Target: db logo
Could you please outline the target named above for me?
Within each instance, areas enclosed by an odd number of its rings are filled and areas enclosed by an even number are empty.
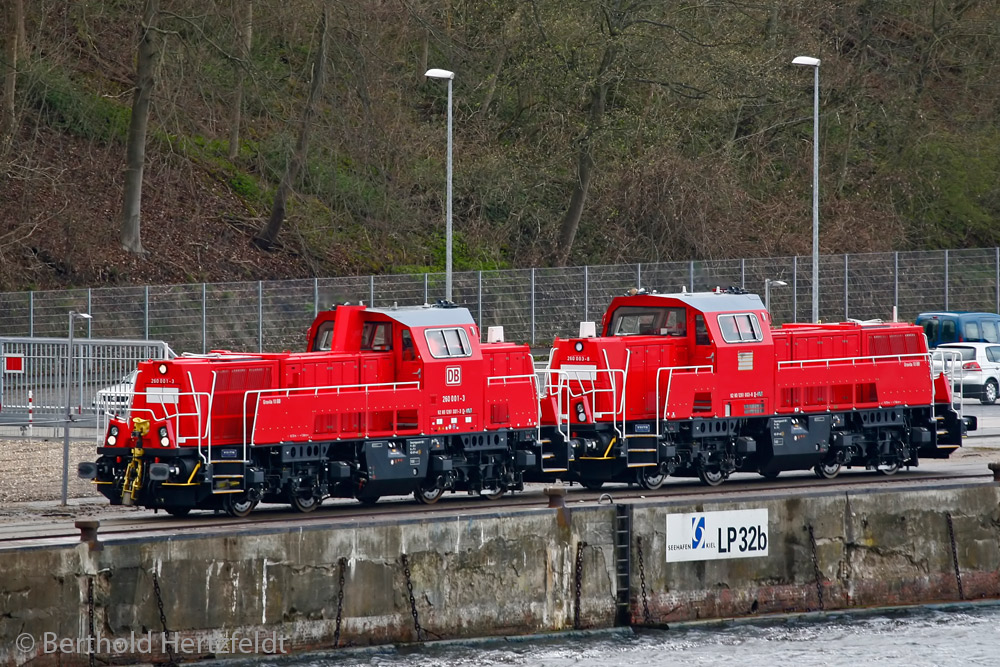
[[[446,385],[459,385],[462,383],[461,374],[461,367],[458,366],[446,367]]]

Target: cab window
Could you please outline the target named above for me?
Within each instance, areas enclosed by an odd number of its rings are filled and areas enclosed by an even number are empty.
[[[317,329],[311,351],[330,351],[332,347],[332,337],[334,326],[334,321],[328,321],[321,324]]]
[[[686,335],[686,322],[685,309],[680,307],[668,308],[658,308],[626,306],[616,309],[609,327],[608,335],[617,336],[642,335],[669,335],[682,336]]]
[[[401,356],[404,361],[414,360],[415,354],[413,342],[409,329],[404,329],[401,333]]]
[[[720,315],[718,319],[723,338],[727,343],[746,342],[758,342],[763,340],[761,328],[755,314],[746,313],[744,314],[730,314]]]
[[[695,317],[695,345],[707,345],[711,344],[711,341],[703,315],[697,314]]]
[[[391,349],[390,338],[391,331],[390,324],[385,322],[366,322],[363,327],[362,334],[361,351],[385,351]]]
[[[425,339],[432,357],[437,358],[464,357],[471,356],[471,348],[465,330],[457,327],[451,328],[429,330],[425,331]]]

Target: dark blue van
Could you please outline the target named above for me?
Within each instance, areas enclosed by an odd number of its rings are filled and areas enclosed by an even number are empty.
[[[996,343],[1000,342],[1000,314],[980,312],[928,312],[917,315],[916,324],[923,327],[930,349],[945,343],[962,342],[985,342]]]

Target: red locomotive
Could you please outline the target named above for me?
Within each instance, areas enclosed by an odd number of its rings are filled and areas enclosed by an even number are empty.
[[[951,391],[943,375],[933,376],[922,329],[910,324],[795,324],[773,329],[758,296],[732,290],[662,295],[640,292],[613,299],[601,324],[601,335],[555,340],[547,366],[536,371],[528,346],[501,342],[484,342],[467,309],[446,305],[381,309],[345,305],[319,314],[309,331],[307,352],[270,354],[221,352],[140,363],[136,391],[128,416],[111,418],[97,462],[80,464],[80,476],[92,478],[113,504],[134,504],[182,515],[193,509],[216,509],[244,517],[259,502],[286,502],[299,511],[311,511],[327,497],[347,497],[370,503],[385,495],[413,494],[422,503],[435,503],[445,491],[466,491],[493,499],[532,480],[565,479],[594,489],[611,480],[658,488],[669,475],[694,476],[713,486],[737,470],[773,477],[783,470],[814,469],[820,477],[834,477],[842,466],[861,466],[890,474],[925,457],[944,458],[960,445],[963,431],[975,428],[974,418],[962,419],[951,407]]]

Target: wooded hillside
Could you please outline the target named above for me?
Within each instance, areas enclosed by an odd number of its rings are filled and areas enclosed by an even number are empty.
[[[813,69],[790,64],[799,54],[820,58],[820,240],[822,253],[1000,245],[1000,0],[687,0],[89,0],[3,0],[0,109],[0,290],[444,270],[447,81],[425,78],[428,68],[453,70],[455,269],[464,269],[793,255],[811,253]]]

